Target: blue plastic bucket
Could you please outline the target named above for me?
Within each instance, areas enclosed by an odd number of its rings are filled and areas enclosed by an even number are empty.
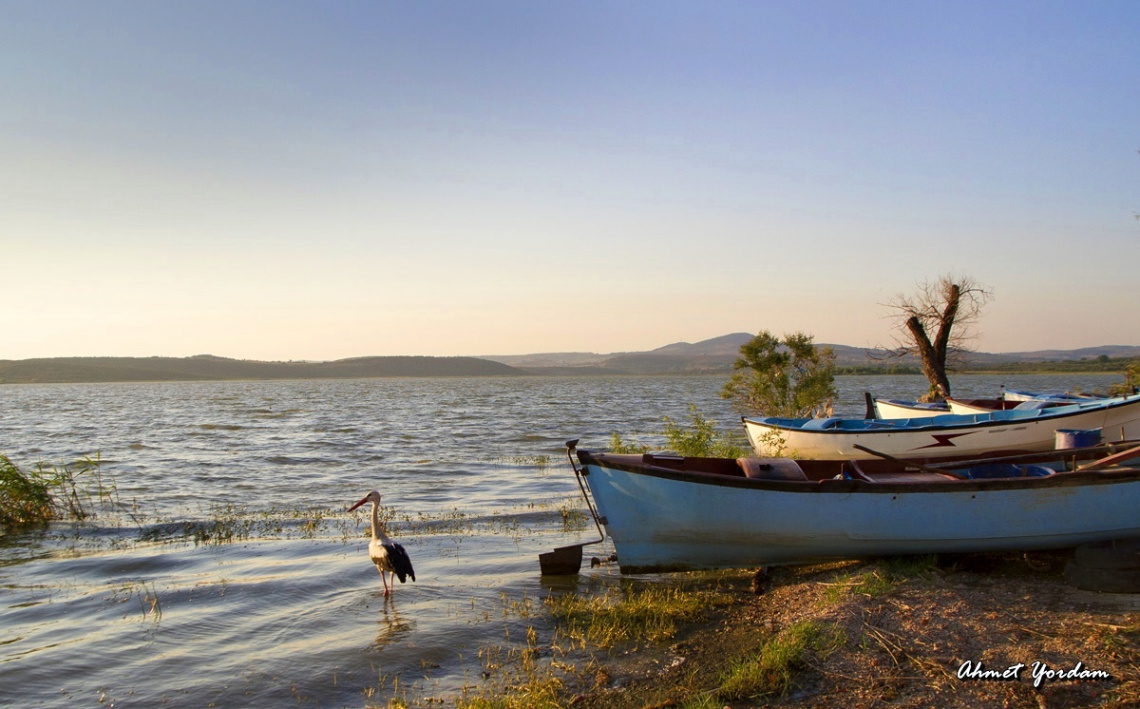
[[[1101,429],[1082,430],[1066,429],[1059,429],[1055,431],[1055,449],[1064,449],[1089,447],[1099,445],[1101,441]]]

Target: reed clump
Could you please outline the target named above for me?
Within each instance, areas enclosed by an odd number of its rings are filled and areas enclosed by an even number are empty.
[[[99,458],[86,457],[73,462],[59,465],[39,463],[32,470],[23,470],[6,456],[0,454],[0,535],[18,533],[49,522],[64,519],[81,521],[94,515],[99,506],[113,498],[115,494],[113,481],[109,485],[102,477]]]
[[[27,474],[5,456],[0,456],[0,526],[6,531],[44,522],[55,517],[55,505],[49,489],[49,482],[33,472]]]

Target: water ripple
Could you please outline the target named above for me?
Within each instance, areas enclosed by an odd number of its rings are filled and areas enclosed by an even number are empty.
[[[444,695],[481,676],[479,649],[525,637],[528,626],[549,634],[551,626],[538,610],[523,618],[508,602],[569,590],[616,572],[610,567],[554,583],[538,576],[537,554],[557,546],[594,540],[597,532],[587,518],[568,514],[584,509],[563,447],[566,439],[581,438],[583,447],[604,448],[614,431],[659,443],[663,416],[687,421],[690,403],[726,427],[737,426],[737,415],[719,395],[722,377],[523,378],[6,385],[0,432],[5,454],[19,464],[60,463],[99,452],[111,499],[92,522],[23,535],[0,546],[0,667],[0,705],[54,707],[105,704],[125,707],[343,705],[385,704],[397,684]],[[344,511],[371,488],[381,489],[391,531],[410,553],[418,576],[385,599],[378,572],[368,559],[368,510]],[[865,389],[887,397],[913,397],[926,389],[921,377],[841,377],[839,413],[861,414]],[[976,376],[955,382],[962,396],[994,395],[999,384],[1033,390],[1088,386],[1071,380]]]

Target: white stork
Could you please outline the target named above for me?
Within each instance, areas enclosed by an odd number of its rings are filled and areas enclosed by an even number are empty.
[[[384,527],[379,518],[379,509],[381,498],[379,491],[373,490],[349,508],[349,513],[367,502],[372,502],[371,523],[371,531],[372,539],[369,545],[369,556],[380,572],[384,586],[384,595],[388,596],[394,588],[394,581],[389,588],[388,574],[394,574],[403,584],[408,576],[415,582],[415,573],[409,557],[403,546],[393,541],[386,535]]]

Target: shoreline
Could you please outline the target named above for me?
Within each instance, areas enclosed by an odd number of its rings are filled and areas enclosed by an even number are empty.
[[[1069,587],[1061,573],[1071,551],[1027,554],[986,554],[841,562],[812,566],[771,568],[758,595],[754,590],[750,571],[669,575],[648,583],[717,593],[719,599],[701,620],[680,624],[672,638],[594,651],[589,662],[557,678],[557,690],[540,702],[531,687],[529,700],[516,689],[492,692],[469,706],[618,708],[675,707],[838,707],[858,709],[880,706],[1048,707],[1069,706],[1136,706],[1140,699],[1140,594],[1093,593]],[[782,666],[773,659],[799,635],[808,638]],[[758,669],[752,684],[739,685],[740,668]]]

